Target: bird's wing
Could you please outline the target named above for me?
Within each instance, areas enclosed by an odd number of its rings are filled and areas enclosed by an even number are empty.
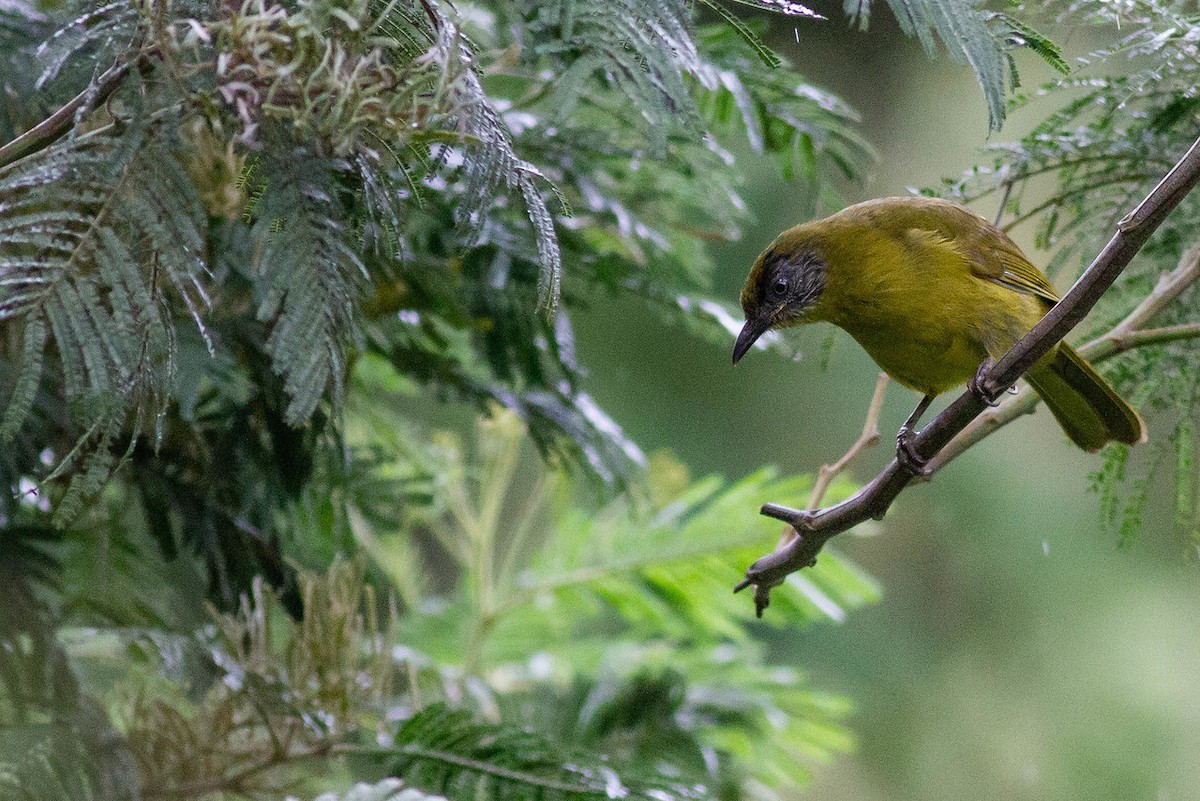
[[[915,252],[927,252],[934,258],[951,258],[963,265],[973,275],[1022,293],[1037,296],[1052,306],[1060,300],[1056,290],[1038,268],[1031,264],[1016,244],[1001,230],[979,215],[962,206],[933,198],[889,198],[865,203],[855,207],[876,218],[876,226],[885,230],[899,222],[902,227],[899,232],[905,247]]]
[[[1031,264],[1018,247],[1005,233],[971,212],[961,207],[939,208],[939,215],[907,230],[905,236],[909,243],[944,252],[952,252],[959,257],[976,277],[996,283],[1022,293],[1038,296],[1052,305],[1058,302],[1059,297],[1055,289],[1037,267]],[[957,223],[952,229],[945,224],[950,221]],[[949,217],[951,213],[962,217]]]
[[[997,249],[992,252],[997,256],[1002,270],[996,275],[994,265],[986,265],[987,272],[980,270],[976,271],[977,275],[1018,291],[1038,296],[1053,304],[1058,302],[1059,297],[1055,289],[1038,269],[1027,261],[1021,253],[1012,244],[1012,249]]]
[[[1058,302],[1059,296],[1044,274],[1027,259],[1020,249],[1003,231],[984,221],[982,225],[973,227],[970,245],[972,272],[979,277],[1027,294],[1035,295],[1047,301],[1052,305]]]

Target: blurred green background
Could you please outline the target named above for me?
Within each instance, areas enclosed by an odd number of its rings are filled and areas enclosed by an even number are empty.
[[[779,658],[808,668],[817,686],[846,693],[856,702],[857,751],[819,769],[803,796],[838,801],[961,799],[1200,799],[1200,598],[1195,567],[1181,558],[1179,537],[1151,517],[1135,547],[1120,551],[1114,534],[1103,529],[1089,477],[1104,461],[1072,448],[1046,412],[1040,410],[970,451],[928,485],[911,487],[870,535],[843,534],[833,546],[869,570],[885,588],[882,602],[799,634],[764,628]],[[628,303],[603,299],[577,318],[578,349],[592,373],[585,387],[644,449],[670,448],[698,475],[714,472],[737,478],[766,462],[790,472],[808,472],[840,455],[859,432],[878,370],[851,339],[821,324],[791,333],[804,355],[795,363],[755,351],[734,370],[729,349],[696,340]],[[847,26],[837,8],[826,22],[763,18],[772,25],[771,43],[813,81],[839,94],[863,114],[862,129],[882,156],[865,185],[845,188],[848,201],[905,193],[909,187],[932,186],[972,165],[987,139],[986,109],[969,69],[943,60],[933,62],[881,12],[865,34]],[[800,221],[801,189],[780,179],[775,164],[744,157],[746,189],[754,219],[742,241],[718,246],[717,296],[734,299],[755,256],[779,231]],[[892,384],[881,423],[883,442],[852,467],[856,480],[866,480],[891,456],[890,437],[918,398]],[[1014,114],[994,142],[1017,138],[1046,111],[1035,102]],[[1049,76],[1047,67],[1030,55],[1019,60],[1025,92]],[[1091,43],[1065,30],[1050,30],[1069,58],[1085,55]],[[1040,265],[1047,255],[1034,251],[1027,230],[1013,234]],[[802,498],[763,499],[800,505]]]

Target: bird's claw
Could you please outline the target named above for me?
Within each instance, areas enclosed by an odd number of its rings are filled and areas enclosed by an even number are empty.
[[[991,357],[987,357],[980,365],[976,373],[967,383],[968,388],[981,402],[990,407],[995,407],[999,405],[998,399],[1008,388],[1003,388],[996,390],[989,389],[987,385],[987,377],[995,362]]]
[[[902,426],[898,431],[896,439],[897,450],[896,455],[897,460],[901,466],[917,477],[928,477],[932,471],[928,465],[927,460],[917,453],[912,443],[913,432],[906,426]]]

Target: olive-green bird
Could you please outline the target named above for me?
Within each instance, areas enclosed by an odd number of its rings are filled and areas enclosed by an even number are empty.
[[[902,459],[918,470],[922,466],[908,445],[909,430],[936,395],[971,381],[985,361],[998,359],[1040,320],[1059,298],[1049,281],[1001,230],[964,207],[940,199],[904,197],[879,199],[857,204],[827,218],[799,225],[782,233],[758,258],[740,295],[746,321],[736,341],[732,357],[735,364],[766,330],[829,321],[847,331],[891,378],[925,396],[903,428],[899,440]],[[1067,343],[1060,343],[1025,374],[1071,440],[1086,451],[1095,451],[1111,439],[1132,445],[1146,440],[1145,424],[1138,414]]]

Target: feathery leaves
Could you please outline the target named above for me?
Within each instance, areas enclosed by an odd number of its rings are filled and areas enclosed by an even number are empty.
[[[116,462],[108,454],[128,424],[136,432],[147,426],[157,441],[173,384],[176,352],[175,316],[189,315],[203,336],[207,333],[201,315],[209,301],[205,286],[203,215],[195,191],[178,157],[178,143],[168,127],[138,114],[120,131],[102,131],[58,144],[34,158],[27,159],[0,177],[0,235],[6,243],[0,257],[0,321],[23,325],[22,366],[4,415],[3,433],[10,438],[28,412],[42,377],[47,344],[53,342],[65,396],[86,432],[55,472],[66,473],[85,450],[97,454],[74,479],[59,509],[62,519],[71,519],[83,498],[95,492],[108,478]]]
[[[285,420],[297,426],[309,418],[322,398],[331,396],[336,413],[342,402],[349,350],[360,343],[354,320],[359,295],[369,278],[363,262],[347,240],[345,223],[338,219],[334,180],[339,164],[305,157],[301,150],[285,166],[273,165],[264,168],[261,195],[256,201],[253,233],[263,243],[257,265],[250,266],[256,287],[258,320],[271,323],[271,333],[265,344],[276,372],[284,378],[284,387],[290,398]]]
[[[390,766],[390,772],[424,788],[431,788],[451,799],[469,800],[484,797],[503,801],[533,797],[556,800],[621,797],[635,799],[697,799],[710,797],[702,788],[664,779],[657,781],[630,780],[606,765],[583,765],[533,732],[473,722],[469,713],[433,704],[403,723],[393,740],[398,754]]]

